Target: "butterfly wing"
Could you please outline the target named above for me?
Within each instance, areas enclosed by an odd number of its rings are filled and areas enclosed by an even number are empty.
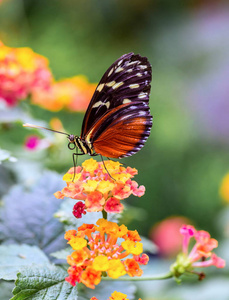
[[[152,126],[152,117],[150,114],[149,108],[147,104],[136,102],[124,104],[112,110],[101,118],[90,131],[87,136],[86,141],[92,145],[96,153],[100,154],[107,157],[118,158],[126,157],[132,155],[140,150],[143,146],[150,133],[150,130]]]
[[[146,57],[142,57],[139,55],[134,55],[133,53],[129,53],[122,56],[111,65],[105,73],[100,81],[90,102],[84,117],[81,133],[81,139],[85,139],[88,133],[95,124],[107,113],[117,107],[126,103],[136,102],[148,104],[149,100],[150,86],[152,75],[151,67]]]
[[[149,103],[150,84],[152,76],[151,67],[146,57],[130,53],[122,56],[115,62],[110,67],[105,73],[98,85],[89,105],[84,118],[81,134],[81,140],[86,142],[90,148],[94,149],[96,153],[109,157],[118,158],[129,156],[139,151],[144,144],[149,135],[152,124],[152,117],[150,114],[148,103]]]

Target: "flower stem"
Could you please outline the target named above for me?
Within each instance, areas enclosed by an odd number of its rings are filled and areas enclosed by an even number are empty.
[[[107,219],[107,212],[104,210],[102,210],[102,214],[104,219]]]
[[[172,272],[168,272],[170,273],[155,276],[151,276],[135,277],[126,277],[128,276],[121,277],[117,279],[113,279],[109,277],[102,277],[102,280],[106,280],[107,281],[111,280],[126,281],[139,281],[156,280],[161,280],[168,279],[173,277],[173,273]]]

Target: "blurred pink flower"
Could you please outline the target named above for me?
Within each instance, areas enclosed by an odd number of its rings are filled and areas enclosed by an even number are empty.
[[[182,224],[187,223],[189,222],[187,218],[180,216],[172,217],[170,217],[164,220],[157,224],[152,228],[151,233],[150,235],[153,242],[158,246],[160,254],[165,257],[173,257],[177,255],[182,245],[182,241],[183,239],[179,232],[179,230]]]
[[[35,135],[31,135],[26,138],[24,145],[27,150],[32,151],[48,148],[51,145],[49,141],[45,139],[41,139],[37,136]]]

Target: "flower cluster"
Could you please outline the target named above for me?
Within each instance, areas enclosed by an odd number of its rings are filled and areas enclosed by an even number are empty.
[[[63,179],[66,181],[67,185],[62,191],[59,191],[54,194],[57,198],[63,199],[64,197],[68,197],[79,200],[84,200],[84,203],[78,202],[74,207],[75,215],[80,218],[84,208],[88,212],[96,212],[104,210],[109,213],[119,213],[123,211],[123,205],[120,201],[128,197],[132,194],[139,197],[143,196],[145,191],[145,186],[138,186],[137,182],[130,180],[137,174],[137,170],[129,167],[125,168],[118,162],[110,161],[98,162],[92,158],[85,161],[82,165],[75,168],[75,172],[73,167],[64,175]],[[77,216],[77,209],[81,212]]]
[[[70,230],[66,232],[65,236],[74,251],[72,254],[67,257],[67,261],[70,265],[68,272],[69,276],[65,279],[73,286],[78,282],[81,282],[88,287],[94,289],[100,282],[103,275],[116,279],[126,274],[132,277],[137,276],[141,276],[143,272],[139,265],[146,265],[149,259],[146,254],[142,254],[143,248],[140,237],[137,231],[132,231],[123,225],[119,226],[117,223],[109,221],[105,219],[99,219],[96,224],[84,224],[77,229],[79,230]],[[124,239],[121,243],[120,239]],[[117,242],[119,240],[119,245]]]
[[[25,99],[28,95],[32,93],[33,89],[44,89],[48,88],[52,81],[52,76],[50,71],[48,67],[48,62],[46,58],[33,52],[30,48],[13,48],[5,46],[1,41],[0,43],[0,99],[4,100],[9,106],[15,105],[19,101],[17,100]]]
[[[53,111],[58,111],[64,108],[73,111],[85,111],[96,87],[96,84],[89,83],[86,77],[82,75],[64,79],[56,82],[48,66],[49,64],[48,60],[44,57],[38,54],[34,53],[32,49],[28,48],[13,48],[5,46],[0,40],[0,98],[6,102],[8,106],[13,106],[19,101],[31,96],[31,102],[36,105],[40,106],[45,109]]]
[[[32,103],[51,111],[58,111],[64,108],[68,109],[72,111],[85,111],[94,92],[96,87],[96,84],[89,83],[86,77],[81,75],[82,76],[76,76],[71,78],[63,79],[59,81],[56,81],[46,89],[35,89],[32,94],[32,98],[31,99]]]
[[[197,231],[193,226],[189,225],[183,225],[180,230],[180,232],[183,236],[183,252],[178,255],[175,263],[171,266],[171,270],[175,277],[179,277],[185,273],[193,273],[198,274],[200,279],[204,279],[204,274],[200,273],[194,272],[194,268],[199,267],[203,267],[216,266],[217,268],[221,268],[225,267],[225,261],[211,251],[218,246],[217,240],[211,238],[209,233],[203,230]],[[189,248],[190,241],[192,238],[196,241],[193,247],[190,252],[188,252]]]
[[[119,292],[116,291],[112,293],[108,300],[128,300],[130,299],[127,299],[127,295],[120,292]],[[89,300],[99,300],[95,297],[93,297]],[[137,300],[141,300],[140,298]]]

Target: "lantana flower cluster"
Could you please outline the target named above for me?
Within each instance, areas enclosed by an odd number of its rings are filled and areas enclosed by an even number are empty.
[[[87,78],[83,75],[79,75],[71,78],[61,79],[63,80],[56,81],[46,89],[37,89],[33,91],[31,102],[45,109],[52,111],[58,111],[62,109],[68,109],[72,111],[85,111],[96,88],[96,84],[89,83]]]
[[[63,178],[66,182],[67,186],[54,194],[57,198],[62,199],[65,197],[69,197],[78,200],[83,200],[84,202],[78,202],[74,208],[74,215],[79,218],[85,211],[90,212],[96,212],[104,210],[109,213],[119,213],[123,211],[123,205],[121,202],[123,199],[128,198],[131,194],[140,197],[145,193],[145,186],[139,186],[136,181],[130,180],[137,174],[137,170],[129,167],[125,168],[118,162],[111,161],[98,162],[92,158],[85,161],[82,165],[75,168],[75,172],[73,167],[65,174]]]
[[[218,241],[213,238],[211,238],[210,234],[206,231],[202,230],[198,231],[191,225],[183,225],[180,230],[180,232],[183,236],[183,251],[177,256],[177,260],[171,267],[171,271],[173,272],[174,276],[178,278],[180,276],[185,273],[193,273],[198,275],[200,280],[204,278],[204,273],[198,273],[194,271],[194,268],[201,267],[205,267],[214,266],[218,268],[225,268],[225,261],[221,258],[216,255],[212,250],[218,247]],[[190,252],[189,251],[190,240],[194,240],[195,243]]]
[[[25,48],[13,48],[5,46],[0,40],[0,99],[5,101],[7,105],[11,106],[16,104],[18,100],[25,99],[32,92],[34,88],[45,89],[51,84],[52,80],[52,75],[48,67],[48,60],[44,57],[40,55],[33,52],[32,49],[24,47]]]
[[[127,299],[127,295],[120,292],[115,291],[115,292],[112,293],[108,300],[128,300],[130,299]],[[99,300],[98,298],[94,297],[93,297],[89,300]],[[138,300],[142,300],[140,297]]]
[[[143,272],[139,265],[146,265],[149,259],[146,254],[142,254],[143,248],[140,237],[137,231],[131,231],[124,225],[119,226],[117,223],[109,221],[105,219],[99,219],[96,224],[84,224],[77,229],[79,230],[70,230],[66,232],[65,237],[74,251],[72,254],[67,257],[67,261],[70,265],[68,272],[69,275],[66,279],[73,287],[77,282],[81,282],[88,287],[94,289],[100,282],[102,276],[108,276],[114,279],[116,279],[126,274],[132,277],[137,276],[141,276]]]
[[[49,62],[45,57],[38,54],[28,47],[16,48],[5,46],[0,40],[0,99],[6,102],[9,107],[17,104],[19,100],[22,100],[30,96],[32,103],[48,110],[54,111],[58,111],[62,109],[68,109],[72,111],[85,111],[96,87],[97,84],[89,83],[86,77],[81,75],[56,81],[49,67]]]

